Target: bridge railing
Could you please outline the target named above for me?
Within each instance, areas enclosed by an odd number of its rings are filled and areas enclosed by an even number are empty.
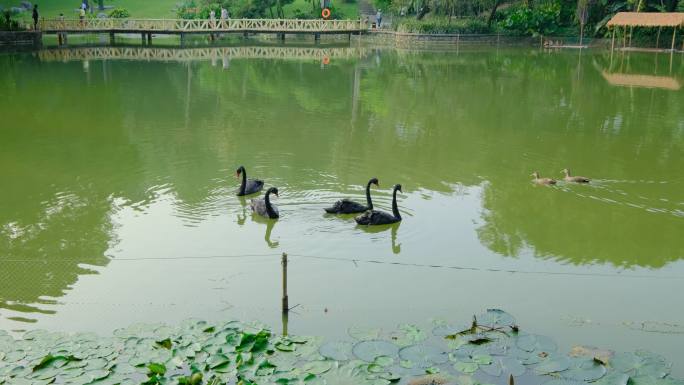
[[[333,47],[329,48],[311,47],[250,46],[238,46],[234,47],[216,47],[186,48],[182,49],[161,47],[88,47],[42,50],[37,53],[41,61],[58,61],[63,62],[77,60],[126,60],[149,61],[178,62],[205,60],[215,60],[223,58],[236,59],[249,59],[253,58],[293,60],[330,59],[345,59],[360,58],[368,54],[368,50],[361,47]]]
[[[41,29],[45,32],[80,31],[143,32],[205,32],[240,32],[244,31],[265,32],[331,32],[360,31],[366,28],[362,20],[324,20],[320,19],[312,20],[288,19],[234,19],[220,20],[198,19],[129,19],[96,18],[83,20],[71,19],[67,20],[51,19],[45,19],[40,22]]]

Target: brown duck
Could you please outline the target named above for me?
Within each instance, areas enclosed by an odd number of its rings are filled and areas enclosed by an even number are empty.
[[[571,176],[570,174],[570,170],[566,168],[561,171],[561,173],[564,173],[564,181],[568,182],[579,183],[589,183],[591,179],[581,176]]]
[[[537,184],[544,185],[554,185],[557,183],[556,180],[549,178],[540,178],[539,172],[536,171],[530,175],[534,177],[532,181]]]

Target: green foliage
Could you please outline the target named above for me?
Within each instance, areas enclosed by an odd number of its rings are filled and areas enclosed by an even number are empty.
[[[184,0],[177,8],[177,17],[185,19],[208,19],[212,10],[214,11],[217,19],[220,17],[221,8],[225,7],[229,12],[230,16],[234,18],[284,18],[284,12],[283,7],[293,2],[295,0],[235,0],[231,1],[225,0]]]
[[[116,7],[118,8],[115,8],[110,12],[109,17],[114,18],[127,18],[131,16],[130,12],[125,8],[121,7]]]
[[[0,18],[0,30],[16,31],[21,29],[18,21],[13,19],[10,10],[5,10],[2,14]]]
[[[450,33],[477,34],[487,33],[491,31],[484,20],[478,18],[456,19],[449,21],[449,17],[432,17],[421,20],[417,20],[413,18],[402,19],[396,27],[398,32],[413,33],[422,33],[429,34]]]
[[[528,35],[551,34],[558,30],[560,23],[560,17],[561,7],[559,3],[555,2],[549,2],[540,4],[534,7],[521,6],[509,11],[505,19],[501,22],[501,26],[506,29],[522,34]]]

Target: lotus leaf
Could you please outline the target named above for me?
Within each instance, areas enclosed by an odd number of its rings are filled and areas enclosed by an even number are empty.
[[[352,353],[353,344],[349,342],[327,342],[320,347],[319,351],[322,356],[335,360],[340,361],[346,361],[352,359],[353,356]]]
[[[484,313],[476,316],[478,326],[483,326],[496,329],[504,327],[511,327],[515,325],[515,318],[502,310],[498,309],[489,309]]]
[[[454,368],[459,372],[468,374],[473,373],[479,368],[479,364],[472,362],[457,362],[454,364]]]
[[[610,361],[610,365],[618,371],[629,374],[631,377],[646,376],[660,378],[664,378],[670,373],[671,365],[662,357],[656,354],[643,350],[639,350],[633,353],[621,353],[616,355]]]
[[[525,351],[530,352],[542,352],[551,353],[557,351],[557,345],[548,337],[530,334],[525,334],[517,337],[516,343],[517,347]]]
[[[567,370],[570,366],[571,362],[569,358],[565,356],[554,356],[544,361],[535,368],[535,372],[542,375],[560,372]]]
[[[397,355],[399,348],[394,344],[386,341],[378,340],[370,340],[368,341],[361,341],[354,345],[352,352],[358,358],[367,362],[373,362],[378,356],[388,356],[393,357]]]
[[[593,359],[587,358],[581,359],[573,359],[569,369],[560,374],[563,378],[581,381],[595,381],[601,378],[606,374],[607,370],[603,364]]]
[[[504,374],[507,378],[509,374],[515,377],[521,376],[526,370],[522,363],[516,359],[509,357],[498,357],[493,357],[492,363],[489,365],[484,365],[480,366],[481,370],[488,374],[492,376],[498,377]]]
[[[331,369],[332,365],[332,361],[312,361],[307,363],[303,367],[303,371],[316,375],[319,375],[324,373]]]
[[[421,344],[403,348],[399,351],[399,355],[402,360],[408,360],[414,363],[415,366],[426,368],[430,366],[445,363],[448,359],[447,354],[439,348],[433,345]]]
[[[417,326],[408,324],[404,324],[399,326],[399,330],[391,335],[393,342],[398,345],[403,347],[421,342],[427,339],[427,335],[421,330]]]

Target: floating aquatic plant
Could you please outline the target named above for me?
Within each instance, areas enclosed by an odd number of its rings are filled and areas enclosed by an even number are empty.
[[[661,356],[645,351],[615,354],[599,349],[575,348],[568,355],[560,353],[556,344],[549,338],[520,331],[513,317],[500,310],[488,310],[462,327],[441,323],[429,333],[414,325],[402,325],[395,331],[384,333],[378,329],[350,328],[349,335],[354,340],[322,342],[319,337],[277,336],[263,325],[242,323],[234,321],[216,324],[194,319],[185,321],[177,326],[158,324],[136,324],[115,331],[112,337],[101,337],[88,333],[71,334],[30,331],[17,340],[0,330],[0,385],[31,384],[170,384],[189,385],[212,384],[251,385],[255,384],[338,385],[439,384],[470,385],[507,385],[511,381],[543,385],[684,385],[682,381],[670,377],[671,365]]]

